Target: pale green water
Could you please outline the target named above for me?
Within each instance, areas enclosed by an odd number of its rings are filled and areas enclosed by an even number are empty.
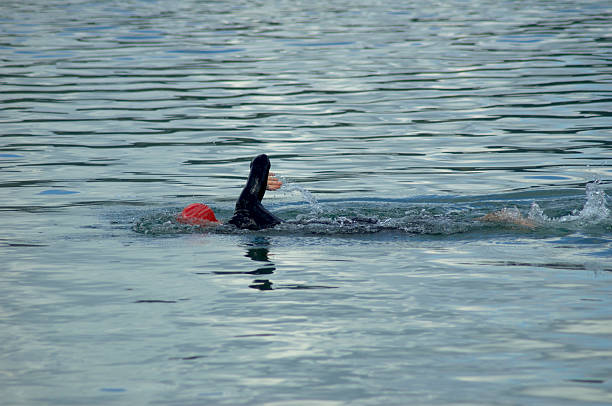
[[[1,193],[0,390],[3,405],[543,405],[602,405],[612,403],[612,222],[610,211],[612,128],[612,7],[605,1],[563,2],[334,2],[42,1],[0,3],[0,168]],[[248,173],[249,160],[266,152],[287,186],[266,196],[265,205],[288,222],[265,232],[239,232],[226,226],[204,231],[175,223],[175,214],[189,202],[204,201],[227,221]],[[535,228],[479,222],[478,216],[505,208],[533,219]]]

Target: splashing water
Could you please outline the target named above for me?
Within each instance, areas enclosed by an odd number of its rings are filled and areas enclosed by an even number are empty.
[[[294,183],[287,181],[284,177],[276,175],[282,181],[283,185],[283,191],[288,192],[292,192],[296,191],[300,193],[305,201],[309,204],[312,213],[316,214],[320,214],[324,211],[315,196],[309,191],[301,186]]]
[[[551,217],[547,216],[539,205],[535,202],[532,203],[528,216],[528,218],[539,223],[561,223],[576,222],[588,224],[594,224],[603,222],[609,218],[610,212],[606,204],[607,195],[603,189],[599,180],[592,182],[586,184],[586,199],[583,208],[574,210],[570,214],[558,217]]]
[[[583,209],[579,214],[580,217],[600,221],[609,217],[610,212],[606,205],[607,196],[605,192],[602,188],[599,179],[586,185],[586,201]]]
[[[528,218],[538,223],[543,223],[550,222],[551,218],[546,215],[541,207],[534,201],[531,205],[530,210],[528,214]]]

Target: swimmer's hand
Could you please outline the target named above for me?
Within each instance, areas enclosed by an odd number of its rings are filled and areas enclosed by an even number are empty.
[[[268,176],[266,189],[270,191],[271,191],[279,189],[282,185],[282,181],[281,181],[276,177],[274,173],[270,172]]]

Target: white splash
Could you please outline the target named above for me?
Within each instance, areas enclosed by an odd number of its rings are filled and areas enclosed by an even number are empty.
[[[546,215],[538,204],[534,201],[532,204],[528,214],[528,218],[531,220],[542,223],[551,221],[551,218]]]
[[[590,218],[598,220],[606,219],[611,214],[606,204],[607,195],[600,185],[600,181],[597,180],[586,185],[586,201],[583,209],[579,214],[580,217],[585,218]]]
[[[282,189],[286,192],[292,192],[296,191],[300,193],[305,201],[309,204],[312,212],[316,214],[320,214],[324,211],[314,195],[309,191],[301,186],[291,182],[287,181],[284,177],[276,175],[283,183]]]
[[[583,208],[574,210],[570,214],[556,218],[551,218],[547,216],[536,202],[533,202],[528,215],[529,219],[542,223],[547,222],[557,222],[561,223],[570,222],[579,222],[598,223],[607,219],[610,215],[610,211],[607,206],[606,201],[608,197],[602,187],[599,180],[586,184],[586,199]]]

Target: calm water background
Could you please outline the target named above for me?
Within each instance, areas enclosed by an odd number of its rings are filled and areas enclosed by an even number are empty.
[[[612,223],[608,209],[612,175],[612,8],[608,1],[416,1],[122,1],[1,1],[0,6],[0,158],[1,174],[0,391],[4,405],[158,404],[163,405],[449,405],[592,405],[612,403]],[[266,194],[265,204],[289,222],[278,229],[255,233],[188,228],[175,223],[174,214],[194,200],[209,203],[223,220],[230,216],[254,155],[265,152],[286,182],[284,190]],[[503,208],[517,210],[537,223],[535,228],[478,222],[477,217]]]

